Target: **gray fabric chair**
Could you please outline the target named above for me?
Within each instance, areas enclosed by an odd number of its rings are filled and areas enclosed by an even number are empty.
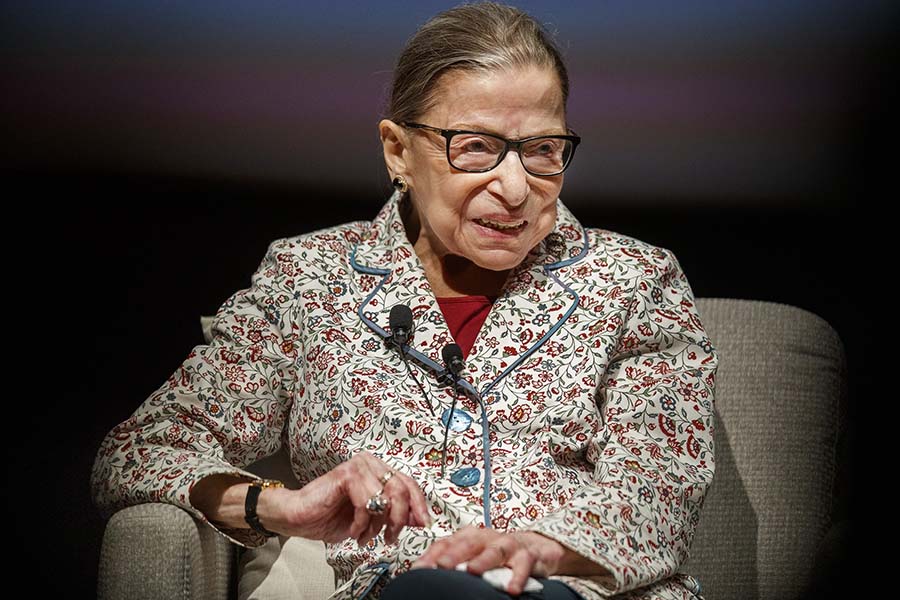
[[[721,357],[717,383],[716,476],[708,494],[690,558],[682,570],[700,577],[706,599],[733,598],[798,599],[809,583],[817,550],[831,527],[836,467],[836,449],[843,417],[846,374],[844,352],[837,334],[824,320],[807,311],[781,304],[731,299],[698,299],[701,317]],[[323,598],[333,587],[332,575],[324,561],[322,543],[277,537],[260,550],[236,553],[232,546],[209,527],[195,523],[184,511],[167,505],[141,505],[122,510],[110,519],[103,538],[98,596],[107,599],[166,598]],[[286,458],[277,456],[254,466],[261,475],[288,478]]]

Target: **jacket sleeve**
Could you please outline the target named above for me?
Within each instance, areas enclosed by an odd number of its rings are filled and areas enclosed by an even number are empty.
[[[127,419],[109,432],[100,446],[92,472],[92,489],[95,503],[107,514],[129,505],[150,502],[164,502],[178,505],[203,521],[207,519],[191,505],[188,494],[198,480],[213,474],[231,474],[250,479],[258,478],[242,468],[258,459],[274,453],[279,447],[297,376],[298,338],[292,313],[294,304],[293,279],[295,271],[289,241],[274,242],[252,279],[252,286],[233,295],[219,310],[212,328],[211,344],[194,348],[177,371]],[[234,542],[256,546],[265,540],[250,529],[224,531]]]
[[[713,477],[714,382],[718,358],[702,327],[690,288],[673,254],[657,249],[643,275],[637,277],[619,340],[596,394],[602,423],[590,442],[586,457],[593,465],[593,484],[579,488],[565,507],[526,527],[550,537],[579,554],[605,567],[611,575],[590,579],[603,593],[617,593],[641,587],[671,576],[687,558],[706,491]]]

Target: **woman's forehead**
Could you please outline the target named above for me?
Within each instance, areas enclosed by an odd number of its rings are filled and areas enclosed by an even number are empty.
[[[535,66],[494,71],[465,71],[457,70],[443,74],[435,87],[432,105],[423,117],[429,124],[445,128],[462,129],[475,129],[510,134],[509,128],[517,128],[565,130],[565,109],[560,82],[554,70]]]

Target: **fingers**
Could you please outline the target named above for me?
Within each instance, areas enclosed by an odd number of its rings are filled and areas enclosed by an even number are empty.
[[[517,596],[523,592],[527,581],[532,572],[535,561],[534,555],[525,548],[521,547],[507,561],[506,566],[512,569],[512,574],[506,590],[510,595]]]
[[[360,489],[353,501],[354,507],[354,522],[349,533],[357,542],[361,546],[368,544],[381,530],[386,522],[387,514],[380,514],[370,511],[368,507],[371,500],[381,492],[380,482],[364,481],[369,478],[363,478],[357,485]]]
[[[380,533],[385,524],[385,516],[377,515],[370,518],[368,527],[367,527],[362,535],[357,539],[357,543],[361,546],[365,546]]]
[[[489,542],[491,536],[501,536],[499,532],[471,527],[467,527],[458,531],[449,537],[435,541],[430,546],[416,562],[414,566],[416,567],[453,569],[462,562],[466,562],[482,553]],[[501,563],[494,562],[490,566],[496,566]]]
[[[368,453],[361,453],[359,456],[366,461],[372,471],[377,473],[376,477],[381,477],[388,471],[394,473],[384,485],[385,494],[393,503],[396,498],[402,502],[406,508],[404,514],[403,525],[423,527],[431,525],[431,520],[426,499],[420,487],[411,477],[394,470],[387,464]]]
[[[360,545],[364,545],[380,533],[385,526],[385,542],[389,544],[395,543],[403,526],[428,526],[431,521],[424,495],[413,479],[401,473],[392,470],[387,464],[367,452],[362,452],[347,462],[347,490],[354,507],[354,519],[350,529],[350,534]],[[379,493],[390,502],[384,514],[373,514],[366,510],[366,505],[371,498]],[[386,477],[387,472],[393,473]]]
[[[370,540],[379,533],[384,524],[386,516],[372,514],[365,508],[370,499],[382,490],[382,485],[378,478],[380,474],[374,471],[368,461],[358,455],[339,467],[342,471],[344,489],[354,508],[353,515],[353,520],[348,534],[361,545],[365,545]]]
[[[512,556],[515,556],[516,548],[509,547],[509,543],[501,538],[484,547],[480,554],[468,560],[467,571],[477,574],[480,574],[487,570],[500,566],[505,566]]]
[[[441,568],[452,569],[463,562],[467,562],[467,571],[478,576],[491,569],[504,566],[512,569],[512,576],[506,590],[510,595],[518,595],[522,593],[528,578],[535,570],[537,555],[521,539],[512,534],[502,533],[495,530],[469,527],[461,530],[449,537],[434,542],[429,548],[414,564],[413,568]]]
[[[445,550],[451,542],[454,536],[434,541],[422,555],[413,563],[412,568],[439,568],[438,559],[445,555]],[[446,568],[454,568],[455,564],[452,566]]]
[[[391,499],[391,503],[390,510],[384,537],[387,544],[391,544],[395,543],[399,534],[403,527],[410,524],[411,515],[409,511],[409,493],[406,487],[392,482],[398,477],[394,475],[385,485],[385,495]]]
[[[411,513],[414,518],[410,524],[413,526],[423,527],[427,527],[431,525],[432,519],[428,509],[428,505],[424,494],[418,484],[411,478],[405,475],[400,474],[400,479],[406,486],[409,493],[409,504]]]

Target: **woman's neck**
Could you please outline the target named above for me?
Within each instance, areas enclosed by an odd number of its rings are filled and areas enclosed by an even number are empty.
[[[455,297],[475,295],[494,297],[499,296],[510,270],[494,271],[482,268],[464,257],[450,254],[439,255],[421,234],[421,224],[410,200],[406,199],[400,206],[400,213],[409,239],[424,269],[428,280],[436,297]]]
[[[454,297],[475,295],[493,297],[499,296],[508,276],[509,271],[493,271],[481,268],[465,258],[453,255],[447,255],[442,258],[435,257],[430,268],[423,263],[428,280],[436,297]]]

